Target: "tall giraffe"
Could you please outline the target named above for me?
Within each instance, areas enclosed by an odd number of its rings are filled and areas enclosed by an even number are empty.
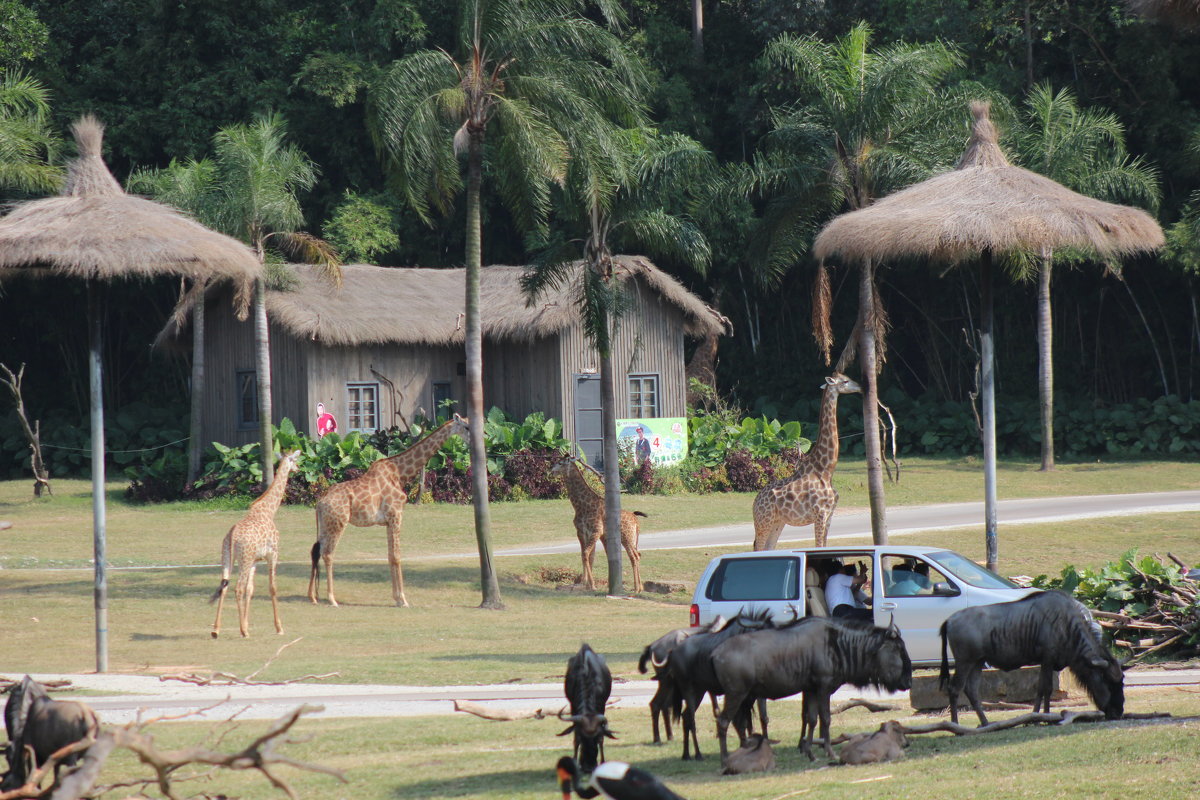
[[[319,563],[323,558],[327,575],[327,592],[330,605],[337,606],[333,588],[333,554],[339,540],[347,525],[362,526],[387,525],[388,555],[394,602],[403,608],[409,605],[404,593],[399,544],[403,510],[408,497],[404,487],[416,477],[427,462],[450,436],[459,435],[466,439],[469,429],[468,420],[456,414],[453,418],[399,454],[375,461],[363,476],[337,484],[330,488],[317,503],[316,514],[318,537],[311,551],[311,570],[308,596],[313,603],[317,603],[317,586],[319,575]]]
[[[266,560],[269,571],[269,588],[276,632],[281,635],[283,631],[278,611],[276,577],[279,535],[275,522],[275,516],[284,494],[289,475],[298,461],[299,451],[292,451],[283,455],[276,469],[270,487],[252,503],[245,515],[227,531],[222,544],[222,573],[220,585],[209,602],[217,601],[216,617],[211,634],[212,638],[219,638],[222,609],[234,560],[237,559],[239,573],[235,592],[241,637],[248,637],[248,611],[253,592],[253,583],[258,560]]]
[[[569,498],[575,511],[574,523],[580,543],[583,568],[582,580],[588,589],[595,589],[593,570],[593,559],[597,540],[607,548],[604,531],[605,525],[605,502],[603,494],[591,486],[573,459],[563,458],[552,467],[551,474],[558,476],[564,480]],[[635,594],[643,590],[640,574],[640,554],[638,547],[640,524],[636,517],[647,515],[639,511],[632,512],[622,509],[620,530],[621,543],[629,557],[633,572],[633,583]]]
[[[772,483],[760,490],[753,504],[753,515],[755,531],[754,550],[773,550],[785,525],[801,526],[813,524],[816,547],[825,546],[831,519],[839,497],[832,485],[832,475],[837,465],[839,454],[837,404],[840,394],[860,392],[861,388],[856,382],[838,372],[825,379],[817,439],[792,476]]]

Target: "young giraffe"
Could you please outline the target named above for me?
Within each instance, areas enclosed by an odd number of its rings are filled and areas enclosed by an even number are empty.
[[[404,487],[416,477],[426,463],[450,436],[459,435],[466,439],[469,429],[467,420],[456,414],[453,418],[401,453],[375,461],[363,476],[332,486],[317,503],[316,512],[318,538],[311,551],[311,570],[308,594],[310,601],[316,604],[320,560],[324,560],[327,576],[327,594],[331,605],[338,606],[334,595],[332,562],[334,550],[347,525],[362,526],[387,525],[388,555],[395,604],[406,608],[409,604],[404,594],[399,545],[402,516],[407,497]]]
[[[575,511],[574,523],[580,543],[583,568],[582,580],[588,589],[595,589],[593,570],[594,553],[597,540],[607,548],[604,531],[605,525],[605,502],[603,494],[592,487],[572,459],[562,459],[551,468],[551,474],[561,477],[565,482],[569,498]],[[634,591],[641,592],[643,587],[640,575],[640,555],[638,544],[640,524],[636,517],[647,515],[639,511],[632,512],[621,509],[621,543],[629,557],[632,566]]]
[[[756,497],[753,507],[755,534],[753,550],[769,550],[774,548],[785,525],[801,526],[813,524],[816,547],[825,546],[830,522],[839,497],[830,482],[839,457],[839,443],[837,419],[837,403],[839,395],[861,391],[861,387],[854,381],[839,373],[825,379],[817,440],[801,461],[795,474],[790,477],[776,481],[763,488]]]
[[[270,487],[252,503],[248,511],[225,535],[222,546],[222,573],[220,585],[209,602],[217,601],[216,617],[211,634],[212,638],[219,638],[222,610],[234,559],[238,562],[239,575],[235,591],[241,637],[248,637],[248,611],[253,592],[257,561],[266,560],[269,571],[269,588],[276,632],[281,635],[283,631],[278,611],[276,577],[279,535],[274,519],[286,488],[288,476],[297,463],[300,451],[292,451],[283,455],[277,467]]]

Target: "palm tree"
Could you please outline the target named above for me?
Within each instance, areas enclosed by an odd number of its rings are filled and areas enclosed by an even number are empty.
[[[11,189],[31,193],[51,192],[56,190],[62,181],[63,173],[60,167],[51,164],[58,151],[60,142],[49,126],[50,111],[48,93],[38,81],[17,71],[4,71],[0,77],[0,188]]]
[[[614,272],[612,247],[644,247],[651,255],[668,254],[688,262],[703,273],[712,254],[702,232],[688,219],[665,211],[668,181],[698,188],[717,171],[712,155],[683,135],[658,136],[646,129],[576,128],[568,140],[572,157],[563,190],[562,227],[583,231],[583,240],[555,239],[542,250],[522,284],[532,305],[542,291],[575,278],[575,261],[582,255],[584,269],[576,298],[586,338],[597,351],[600,369],[605,500],[605,541],[620,542],[620,483],[616,429],[615,376],[612,363],[612,338],[629,303],[624,283]],[[609,594],[622,595],[621,550],[615,546],[605,548],[609,566]]]
[[[949,115],[959,96],[940,90],[943,79],[962,61],[958,52],[942,44],[895,44],[871,51],[871,28],[862,22],[832,44],[808,36],[782,35],[768,44],[764,61],[771,68],[784,70],[811,99],[807,102],[774,111],[774,127],[743,179],[743,189],[768,197],[763,223],[765,281],[774,280],[804,254],[815,227],[839,212],[863,208],[876,198],[923,177],[953,152]],[[859,273],[858,318],[837,365],[840,372],[857,356],[864,388],[864,426],[873,537],[877,544],[887,543],[881,446],[879,434],[877,377],[885,354],[886,315],[877,294],[874,264],[864,264]],[[822,264],[814,294],[814,331],[828,363],[830,345],[828,280]]]
[[[585,0],[461,0],[454,52],[431,50],[417,52],[391,65],[371,94],[373,127],[410,206],[428,223],[433,209],[445,212],[464,184],[457,155],[466,155],[466,245],[465,330],[470,438],[476,534],[481,563],[482,607],[502,607],[492,556],[485,447],[483,439],[482,346],[479,287],[482,253],[480,206],[485,164],[513,218],[523,229],[545,233],[551,184],[565,180],[568,148],[561,130],[599,124],[610,114],[630,118],[636,111],[641,72],[611,30],[583,18]],[[606,20],[615,24],[621,11],[612,0],[597,3]]]
[[[1114,114],[1080,108],[1073,94],[1064,89],[1055,93],[1047,83],[1033,88],[1028,95],[1015,140],[1021,164],[1083,194],[1114,202],[1136,202],[1155,210],[1161,197],[1157,171],[1139,158],[1131,158],[1126,151],[1123,126]],[[1049,249],[1042,254],[1038,268],[1039,387],[1042,437],[1040,470],[1054,470],[1052,321],[1050,288],[1054,253]]]

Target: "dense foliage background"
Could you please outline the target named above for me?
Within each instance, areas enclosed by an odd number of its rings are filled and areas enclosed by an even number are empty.
[[[201,3],[154,0],[0,0],[0,68],[36,77],[48,90],[54,131],[90,110],[107,123],[106,158],[121,181],[135,170],[206,156],[216,130],[273,110],[287,119],[289,136],[320,168],[319,182],[304,199],[307,227],[339,245],[349,259],[408,266],[462,266],[462,204],[429,227],[403,205],[371,138],[369,91],[385,67],[409,52],[450,46],[456,4],[438,0],[211,0]],[[628,22],[621,34],[652,67],[652,115],[662,133],[684,133],[705,146],[726,169],[752,163],[773,123],[771,111],[808,100],[761,59],[768,42],[786,32],[834,40],[864,20],[873,30],[872,46],[941,40],[960,49],[964,61],[948,84],[974,81],[1015,108],[1039,82],[1073,91],[1080,106],[1113,113],[1124,125],[1128,150],[1159,171],[1163,200],[1156,212],[1165,229],[1187,215],[1189,198],[1200,184],[1200,34],[1136,18],[1120,0],[886,0],[828,3],[817,0],[710,0],[704,3],[703,49],[694,46],[692,3],[627,0]],[[1072,443],[1071,429],[1120,408],[1122,431],[1140,426],[1142,413],[1196,422],[1192,405],[1200,390],[1200,327],[1197,322],[1197,236],[1182,228],[1165,254],[1130,260],[1118,274],[1088,262],[1057,268],[1053,287],[1057,404],[1073,416],[1061,421],[1063,454],[1094,452],[1095,444]],[[732,196],[696,220],[712,244],[712,263],[705,277],[667,258],[658,262],[733,320],[735,336],[722,340],[717,375],[722,397],[753,415],[814,422],[819,381],[828,372],[808,331],[814,266],[803,254],[772,284],[756,237],[763,201]],[[923,264],[894,264],[882,273],[880,290],[892,327],[880,391],[908,416],[900,423],[922,451],[960,452],[976,447],[968,402],[976,357],[968,334],[977,324],[978,289],[974,270],[936,271]],[[28,363],[24,398],[32,416],[80,424],[87,416],[83,287],[47,280],[0,284],[0,362]],[[180,287],[168,283],[112,286],[107,307],[106,404],[114,410],[175,397],[183,410],[189,372],[184,359],[150,351],[149,345],[171,308]],[[996,354],[1001,423],[1036,434],[1037,361],[1035,285],[1014,280],[999,287]],[[493,194],[485,195],[483,263],[528,263],[526,243]],[[834,331],[839,349],[854,322],[856,295],[854,276],[842,269],[833,273]],[[3,475],[23,446],[16,440],[0,466]],[[70,445],[53,425],[46,444]],[[1169,429],[1159,435],[1168,451],[1174,438]]]

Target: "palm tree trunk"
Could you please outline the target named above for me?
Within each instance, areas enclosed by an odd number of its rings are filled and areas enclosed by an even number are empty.
[[[987,568],[994,571],[998,562],[997,522],[995,397],[995,388],[993,334],[992,252],[985,249],[981,256],[981,388],[982,392],[985,508],[985,543]]]
[[[90,417],[91,431],[91,467],[93,499],[94,592],[96,672],[101,673],[107,672],[108,661],[107,612],[108,608],[106,542],[105,445],[102,376],[103,306],[102,286],[97,280],[88,280],[88,285]]]
[[[600,355],[600,370],[602,411],[605,495],[605,547],[608,564],[609,596],[624,596],[622,573],[622,551],[620,525],[621,512],[620,483],[616,430],[615,384],[610,344],[606,352],[602,351]],[[609,324],[608,315],[605,313],[604,326],[607,331]],[[642,587],[634,587],[634,593],[639,592]]]
[[[193,356],[191,372],[191,396],[187,483],[191,484],[199,477],[202,453],[204,449],[201,441],[203,400],[205,388],[205,349],[204,345],[205,325],[204,293],[202,289],[193,309]]]
[[[270,486],[273,481],[273,446],[271,388],[271,374],[269,332],[265,301],[265,279],[260,278],[255,281],[254,298],[256,369],[257,394],[260,431],[260,451],[264,486]]]
[[[465,317],[467,401],[470,424],[469,438],[474,512],[477,544],[480,560],[482,599],[481,608],[494,609],[503,608],[492,552],[487,463],[484,435],[485,422],[482,375],[482,343],[480,305],[480,275],[482,267],[480,212],[483,132],[479,131],[469,136],[466,237],[466,282]]]
[[[693,45],[693,59],[697,64],[702,63],[704,54],[703,29],[704,29],[703,6],[703,0],[692,0]]]
[[[1041,471],[1051,471],[1055,469],[1054,456],[1053,395],[1052,317],[1051,296],[1052,253],[1044,253],[1039,276],[1038,315],[1039,350],[1039,378],[1042,440],[1041,445]]]
[[[875,327],[873,318],[875,305],[874,268],[870,262],[865,262],[860,269],[859,304],[861,317],[859,355],[864,390],[863,411],[868,486],[873,544],[883,545],[888,543],[881,443],[879,430],[876,347]]]

